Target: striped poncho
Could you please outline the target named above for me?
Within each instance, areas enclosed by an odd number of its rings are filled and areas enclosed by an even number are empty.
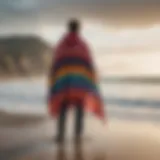
[[[86,110],[90,110],[91,111],[102,118],[104,118],[103,106],[101,100],[97,86],[97,83],[96,76],[92,61],[87,47],[85,44],[78,35],[72,33],[68,35],[67,35],[60,43],[57,48],[53,60],[53,62],[51,70],[49,77],[49,95],[48,99],[49,111],[52,116],[58,116],[60,112],[62,102],[65,100],[69,101],[71,105],[72,104],[78,100],[82,101],[83,106]]]

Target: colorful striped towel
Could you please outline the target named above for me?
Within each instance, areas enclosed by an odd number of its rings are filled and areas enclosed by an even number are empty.
[[[48,99],[49,111],[52,116],[58,116],[60,112],[62,101],[67,100],[72,104],[78,100],[82,101],[83,102],[83,106],[86,110],[90,110],[91,111],[97,115],[102,118],[104,118],[103,103],[102,103],[100,94],[97,86],[97,82],[96,75],[92,60],[90,56],[90,54],[86,45],[78,35],[72,33],[68,35],[61,41],[56,50],[49,78],[49,95]]]

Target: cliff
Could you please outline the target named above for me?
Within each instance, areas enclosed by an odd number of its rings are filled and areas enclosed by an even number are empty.
[[[33,36],[14,36],[10,37],[1,37],[0,40],[0,77],[7,76],[12,76],[16,75],[21,76],[26,76],[30,75],[41,74],[46,72],[50,63],[51,55],[51,47],[44,41],[41,38]]]

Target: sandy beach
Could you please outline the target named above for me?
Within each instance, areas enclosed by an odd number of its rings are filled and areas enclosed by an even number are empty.
[[[125,121],[111,118],[108,124],[103,124],[101,121],[94,118],[89,115],[86,116],[85,123],[85,128],[84,137],[82,143],[76,146],[72,138],[72,134],[73,118],[71,112],[68,119],[67,133],[66,137],[66,141],[63,146],[59,146],[53,142],[53,138],[55,134],[56,128],[56,121],[51,120],[46,114],[41,114],[37,115],[31,114],[24,114],[26,115],[1,112],[0,115],[0,159],[5,160],[61,160],[65,159],[72,160],[72,159],[79,160],[142,160],[160,160],[160,128],[152,123],[147,122],[143,122]]]

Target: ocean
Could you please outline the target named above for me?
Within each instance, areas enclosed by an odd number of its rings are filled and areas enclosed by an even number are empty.
[[[109,118],[112,118],[128,120],[137,120],[146,121],[160,122],[160,83],[145,83],[139,82],[141,83],[126,82],[124,83],[104,80],[100,82],[100,87],[102,94],[105,106],[105,110]],[[0,109],[10,111],[8,112],[38,113],[42,113],[47,112],[46,100],[47,90],[47,85],[46,80],[43,76],[42,78],[32,78],[20,79],[9,81],[4,81],[0,82]]]

